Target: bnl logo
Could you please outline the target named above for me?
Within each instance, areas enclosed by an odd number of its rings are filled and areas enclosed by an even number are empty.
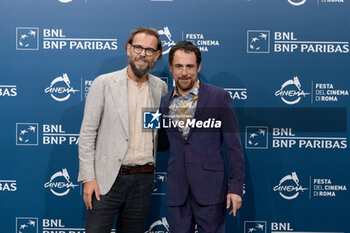
[[[28,217],[17,217],[16,220],[16,233],[38,233],[38,218]]]
[[[266,221],[245,221],[244,224],[244,233],[266,233]]]
[[[156,112],[152,111],[144,111],[143,114],[143,128],[146,129],[160,129],[161,123],[160,125],[161,119],[161,112],[160,114],[158,109]]]
[[[166,195],[166,189],[167,173],[165,172],[155,172],[155,174],[154,185],[152,195]]]
[[[38,145],[38,123],[16,123],[16,145],[39,146]]]
[[[16,30],[16,50],[39,50],[39,28],[35,27],[17,27]]]
[[[268,127],[266,126],[246,126],[245,144],[245,148],[250,149],[268,149]]]
[[[266,30],[248,30],[247,33],[247,53],[270,53],[270,31]]]

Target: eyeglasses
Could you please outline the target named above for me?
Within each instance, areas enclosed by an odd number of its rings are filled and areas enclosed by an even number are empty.
[[[143,50],[145,50],[145,54],[148,56],[153,56],[154,54],[157,50],[156,50],[152,48],[145,48],[139,45],[131,45],[133,49],[133,51],[137,54],[141,54]]]

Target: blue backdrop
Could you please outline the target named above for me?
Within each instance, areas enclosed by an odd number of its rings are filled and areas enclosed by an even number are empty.
[[[82,185],[77,182],[78,168],[78,154],[77,145],[85,100],[91,83],[98,75],[123,68],[126,64],[127,58],[124,46],[130,31],[140,26],[154,27],[160,32],[163,43],[164,56],[153,73],[168,82],[169,90],[173,87],[173,81],[167,65],[168,51],[179,40],[190,40],[201,48],[203,60],[199,76],[203,81],[225,88],[231,95],[238,116],[245,153],[246,176],[243,203],[237,217],[227,216],[226,232],[254,233],[319,232],[349,232],[350,198],[348,190],[350,179],[348,168],[350,160],[348,146],[349,70],[350,5],[348,0],[161,0],[118,1],[106,0],[35,0],[31,1],[1,0],[0,5],[0,26],[1,32],[0,55],[0,104],[1,108],[0,159],[0,232],[9,233],[84,233],[85,209],[82,199]],[[146,232],[169,232],[165,196],[167,153],[159,153],[153,196]]]

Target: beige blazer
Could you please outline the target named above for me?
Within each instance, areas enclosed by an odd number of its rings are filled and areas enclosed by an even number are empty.
[[[127,88],[127,68],[115,72],[104,74],[96,78],[90,88],[88,96],[86,100],[83,120],[80,133],[79,142],[79,172],[78,181],[84,181],[94,179],[96,180],[101,194],[104,195],[110,190],[119,172],[123,158],[128,147],[128,142],[129,134]],[[161,97],[167,93],[168,89],[166,83],[157,77],[149,74],[149,82],[152,105],[151,107],[159,108]],[[156,138],[157,136],[155,132],[154,137],[154,148],[156,148]]]

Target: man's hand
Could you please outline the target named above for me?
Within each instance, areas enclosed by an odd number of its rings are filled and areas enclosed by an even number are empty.
[[[232,201],[232,209],[229,214],[233,214],[233,216],[236,216],[236,213],[238,209],[240,209],[242,203],[242,199],[241,196],[237,195],[238,194],[229,193],[227,196],[227,203],[226,208],[228,209],[230,208],[230,204]]]
[[[98,186],[96,180],[92,180],[84,183],[83,199],[87,209],[92,209],[92,196],[95,192],[96,199],[99,200],[100,200],[100,195]]]

